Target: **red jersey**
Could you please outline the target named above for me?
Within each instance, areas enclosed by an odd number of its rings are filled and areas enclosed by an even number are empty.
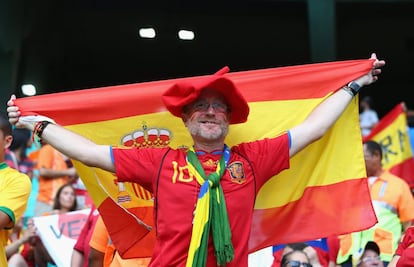
[[[121,182],[137,182],[155,195],[154,211],[156,234],[157,238],[152,259],[150,266],[185,266],[192,230],[192,222],[200,186],[194,177],[190,176],[187,168],[186,157],[187,149],[153,148],[148,149],[128,148],[112,148],[117,179]],[[274,138],[240,144],[231,148],[231,155],[225,172],[220,182],[225,196],[234,249],[234,260],[225,267],[241,267],[248,266],[248,242],[256,194],[262,185],[269,179],[283,170],[289,168],[289,137],[287,133]],[[214,153],[202,153],[198,157],[204,168],[206,175],[216,170],[217,163],[222,155]],[[207,266],[217,266],[211,238],[210,238],[208,250]]]
[[[400,255],[400,257],[396,265],[398,267],[410,267],[414,266],[414,227],[409,227],[406,231],[404,237],[402,241],[397,248],[395,253],[396,255]]]

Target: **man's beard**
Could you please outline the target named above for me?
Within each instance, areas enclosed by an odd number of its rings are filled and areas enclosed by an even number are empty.
[[[209,131],[207,132],[202,130],[202,128],[199,124],[195,123],[196,124],[190,124],[189,127],[189,131],[191,135],[192,136],[196,136],[200,137],[205,140],[211,141],[224,139],[224,137],[228,134],[229,128],[227,125],[219,125],[218,130],[214,131]]]

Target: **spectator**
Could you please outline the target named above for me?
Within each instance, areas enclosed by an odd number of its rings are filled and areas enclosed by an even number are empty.
[[[361,112],[359,116],[360,121],[360,125],[362,136],[366,136],[370,133],[372,128],[378,123],[379,119],[377,112],[373,109],[372,110],[372,106],[373,102],[371,97],[367,96],[366,96],[362,98],[360,102]]]
[[[77,202],[75,194],[75,190],[71,184],[65,184],[59,188],[54,198],[53,208],[49,211],[42,214],[44,216],[57,214],[61,214],[77,210]],[[55,264],[52,258],[43,244],[40,238],[37,236],[35,244],[33,245],[34,255],[36,266],[42,267],[43,266],[50,266],[50,265],[54,266]]]
[[[364,244],[370,241],[375,241],[380,248],[382,261],[387,265],[390,261],[397,247],[402,235],[409,226],[414,218],[414,199],[409,186],[405,180],[394,175],[382,168],[382,147],[376,142],[371,140],[364,143],[363,148],[366,168],[370,189],[370,193],[378,220],[377,224],[367,230],[338,237],[341,243],[338,255],[337,263],[342,264],[347,261],[350,261],[352,257],[357,260],[364,249],[358,244]]]
[[[0,266],[7,266],[7,261],[5,249],[9,238],[10,231],[21,217],[26,209],[27,203],[31,190],[31,185],[29,177],[8,166],[5,162],[5,152],[12,142],[12,129],[10,124],[2,115],[0,118],[0,196]]]
[[[280,267],[312,267],[314,266],[310,263],[310,259],[309,257],[303,250],[299,249],[300,250],[295,249],[291,251],[286,253],[282,258],[281,262]]]
[[[364,250],[361,256],[356,265],[358,267],[384,267],[384,265],[382,261],[381,260],[380,253],[380,249],[375,241],[368,241],[365,246]]]
[[[280,266],[281,260],[285,254],[295,250],[301,250],[305,252],[308,256],[313,267],[318,267],[322,266],[324,267],[328,267],[329,257],[328,252],[328,248],[322,248],[315,243],[320,240],[316,240],[308,243],[302,242],[296,243],[286,244],[283,249],[278,250],[273,253],[274,257],[274,261],[273,262],[272,267]],[[317,244],[326,242],[321,240],[322,241]]]
[[[77,210],[77,200],[74,187],[71,183],[68,183],[61,186],[56,193],[53,202],[52,210],[44,213],[41,215],[45,216],[49,215],[66,213],[68,212]]]

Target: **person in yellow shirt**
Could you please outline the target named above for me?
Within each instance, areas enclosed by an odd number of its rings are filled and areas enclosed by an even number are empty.
[[[14,226],[26,210],[28,200],[31,190],[31,183],[30,178],[26,175],[21,173],[16,170],[9,167],[5,162],[5,154],[6,150],[10,145],[12,141],[12,129],[10,124],[3,116],[0,119],[0,266],[7,266],[7,262],[5,248],[8,242],[9,235]]]

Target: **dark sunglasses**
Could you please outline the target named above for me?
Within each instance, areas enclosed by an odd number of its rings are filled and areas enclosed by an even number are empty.
[[[308,263],[292,260],[289,261],[288,260],[285,266],[288,264],[292,267],[311,267],[313,266],[309,263]]]

